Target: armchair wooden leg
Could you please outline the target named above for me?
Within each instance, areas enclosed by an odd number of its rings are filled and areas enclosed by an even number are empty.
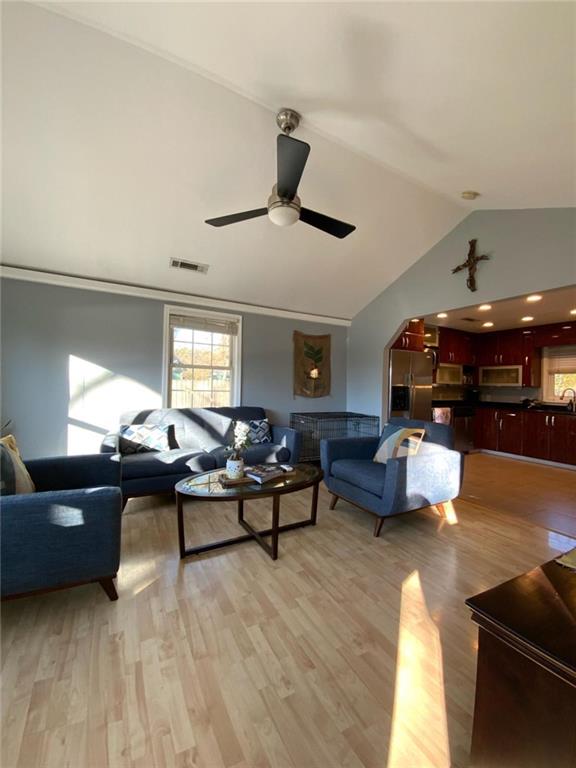
[[[332,510],[334,509],[339,498],[336,494],[332,494],[331,499],[329,505],[329,509]]]
[[[384,517],[377,516],[375,521],[374,530],[374,537],[379,537],[384,520]]]
[[[112,601],[118,600],[118,596],[116,588],[112,577],[108,577],[99,580],[100,585],[106,593],[109,599]]]
[[[442,518],[446,518],[448,516],[447,515],[444,503],[439,503],[435,505],[437,509],[439,514]]]

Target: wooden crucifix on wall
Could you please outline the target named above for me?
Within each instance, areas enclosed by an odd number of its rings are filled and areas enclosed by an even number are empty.
[[[477,290],[476,279],[477,263],[483,260],[489,260],[490,256],[485,254],[481,255],[476,255],[476,247],[477,239],[473,239],[469,241],[469,250],[466,261],[452,270],[453,274],[468,268],[467,286],[470,291],[474,292]]]

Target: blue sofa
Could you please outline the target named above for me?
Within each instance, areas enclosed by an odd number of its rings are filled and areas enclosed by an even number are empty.
[[[171,492],[178,481],[193,474],[224,467],[227,457],[225,449],[232,441],[233,423],[237,420],[260,420],[266,418],[266,411],[259,407],[243,406],[235,407],[184,409],[168,408],[129,412],[121,415],[120,424],[139,424],[174,425],[173,442],[169,451],[155,452],[151,451],[121,455],[122,480],[121,484],[124,501],[131,497]],[[271,425],[272,443],[253,444],[243,452],[246,463],[287,462],[298,463],[301,441],[300,433],[290,428]],[[101,447],[102,452],[121,452],[118,431],[106,436]]]
[[[331,439],[321,441],[321,460],[325,483],[332,495],[330,509],[334,508],[338,499],[342,498],[376,516],[374,535],[379,536],[384,518],[436,504],[443,512],[442,505],[458,496],[462,484],[464,456],[453,449],[453,431],[450,426],[417,420],[393,418],[385,425],[381,438],[375,437]],[[386,464],[374,462],[373,457],[380,443],[394,432],[405,427],[425,428],[425,435],[417,455],[389,459]]]
[[[36,493],[1,496],[0,501],[1,568],[1,593],[3,599],[92,582],[99,582],[111,600],[118,599],[114,581],[120,562],[121,517],[120,464],[116,456],[94,455],[50,458],[27,461],[26,466],[36,486]]]

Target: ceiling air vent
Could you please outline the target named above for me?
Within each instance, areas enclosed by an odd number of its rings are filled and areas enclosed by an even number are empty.
[[[198,273],[204,274],[208,273],[209,265],[206,264],[193,262],[180,259],[170,258],[170,266],[173,268],[185,270]]]

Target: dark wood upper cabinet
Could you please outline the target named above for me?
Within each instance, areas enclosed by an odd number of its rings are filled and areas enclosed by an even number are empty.
[[[440,328],[439,333],[439,338],[438,359],[440,363],[448,364],[469,365],[474,365],[474,354],[472,336],[464,332],[449,328]]]
[[[416,320],[408,322],[392,346],[393,349],[402,349],[408,351],[424,351],[424,320]]]
[[[569,322],[565,323],[553,324],[534,328],[534,346],[538,348],[546,346],[554,346],[571,345],[576,344],[576,322]]]

